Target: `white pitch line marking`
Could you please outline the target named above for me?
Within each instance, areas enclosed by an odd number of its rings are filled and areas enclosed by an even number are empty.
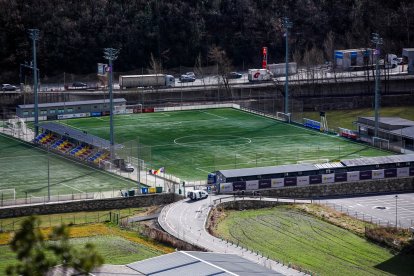
[[[73,189],[82,193],[84,193],[84,191],[78,189],[73,187],[66,184],[62,184],[64,183],[60,184],[69,188]]]

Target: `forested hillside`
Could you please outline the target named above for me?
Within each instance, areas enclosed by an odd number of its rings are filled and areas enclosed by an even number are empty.
[[[291,54],[296,61],[306,63],[321,63],[331,59],[333,49],[364,47],[371,47],[370,37],[372,32],[378,32],[384,39],[383,52],[393,52],[400,55],[402,47],[414,47],[412,35],[414,24],[414,2],[409,0],[404,1],[354,0],[195,0],[136,0],[132,1],[122,0],[0,0],[0,81],[18,81],[19,64],[31,60],[31,43],[27,34],[28,28],[37,28],[41,31],[39,43],[38,61],[41,74],[52,76],[61,72],[82,73],[90,73],[96,71],[96,62],[103,62],[103,47],[113,47],[122,49],[116,64],[117,70],[124,71],[150,66],[151,54],[161,63],[163,68],[169,68],[181,66],[194,66],[198,58],[203,66],[213,62],[209,58],[209,51],[215,47],[224,50],[231,63],[236,67],[260,65],[260,48],[266,45],[269,49],[268,57],[270,62],[279,62],[284,60],[284,41],[281,17],[288,15],[293,23],[292,34],[290,38]]]

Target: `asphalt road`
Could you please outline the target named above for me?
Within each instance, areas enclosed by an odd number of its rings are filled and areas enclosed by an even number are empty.
[[[174,236],[189,243],[194,244],[209,251],[221,253],[229,253],[241,256],[256,263],[262,264],[266,267],[284,275],[304,275],[304,274],[281,264],[263,257],[245,249],[232,244],[230,244],[209,234],[205,228],[206,220],[214,199],[222,197],[224,196],[215,196],[213,195],[206,199],[197,201],[192,201],[185,199],[169,205],[163,208],[158,220],[163,229]]]
[[[389,225],[394,226],[397,218],[398,226],[407,228],[413,226],[414,226],[414,193],[406,193],[398,195],[397,199],[395,194],[372,196],[358,197],[335,199],[321,200],[321,202],[327,202],[331,204],[336,204],[335,209],[340,211],[340,206],[342,206],[342,211],[346,212],[348,208],[348,213],[359,218],[363,217],[369,221],[371,216],[374,222],[384,225]]]

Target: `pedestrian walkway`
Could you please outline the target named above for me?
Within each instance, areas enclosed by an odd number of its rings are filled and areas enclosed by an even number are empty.
[[[182,200],[164,207],[158,218],[159,223],[164,230],[177,238],[205,249],[212,252],[236,254],[256,263],[258,263],[270,269],[285,275],[304,275],[306,274],[296,270],[270,259],[255,252],[215,237],[209,234],[205,227],[208,215],[211,209],[214,205],[214,200],[222,198],[223,201],[235,199],[231,197],[221,198],[224,196],[211,196],[210,198],[203,200],[196,201]],[[276,201],[278,199],[268,199]],[[261,199],[252,199],[256,201]]]

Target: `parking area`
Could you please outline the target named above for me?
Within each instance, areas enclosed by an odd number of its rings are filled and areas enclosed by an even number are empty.
[[[388,224],[394,226],[397,222],[399,227],[409,227],[414,226],[414,193],[405,193],[401,194],[394,194],[374,196],[357,197],[336,199],[320,200],[323,202],[336,205],[334,209],[342,208],[342,211],[348,210],[348,213],[354,216],[356,213],[358,217],[365,216],[365,219],[371,217],[376,221],[378,221],[382,224]]]

